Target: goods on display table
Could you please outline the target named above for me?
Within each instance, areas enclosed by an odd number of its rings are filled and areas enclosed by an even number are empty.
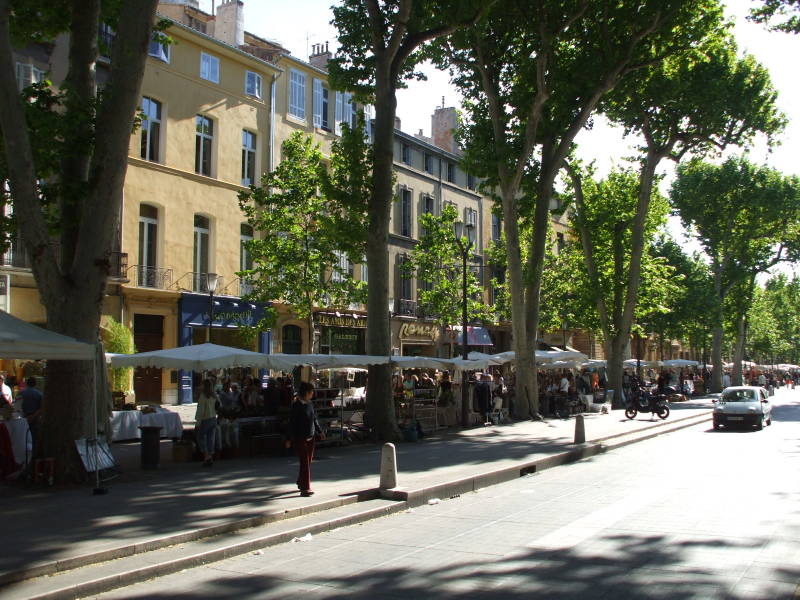
[[[161,408],[160,412],[144,413],[138,410],[113,411],[111,418],[111,437],[112,441],[128,440],[141,438],[140,427],[161,427],[160,435],[164,438],[180,438],[183,430],[180,416],[176,413]]]

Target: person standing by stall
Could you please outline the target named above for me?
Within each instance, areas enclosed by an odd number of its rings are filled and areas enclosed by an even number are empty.
[[[207,378],[203,380],[202,389],[197,401],[197,408],[195,417],[196,425],[196,432],[198,448],[203,455],[204,461],[203,466],[208,467],[212,466],[216,440],[217,421],[216,414],[217,396],[214,390],[214,385],[211,379]]]
[[[308,497],[314,494],[311,488],[311,464],[313,460],[315,445],[315,437],[322,441],[326,438],[316,417],[313,404],[311,400],[314,394],[314,386],[307,382],[300,382],[297,398],[291,406],[288,431],[291,442],[299,459],[299,470],[297,484],[301,496]]]

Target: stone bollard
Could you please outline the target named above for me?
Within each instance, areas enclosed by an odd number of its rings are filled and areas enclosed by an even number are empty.
[[[397,488],[397,467],[396,450],[394,444],[390,443],[385,443],[382,448],[380,464],[380,480],[379,487],[381,490]]]
[[[585,443],[586,440],[585,435],[584,416],[578,413],[575,418],[575,427],[574,444],[580,444]]]

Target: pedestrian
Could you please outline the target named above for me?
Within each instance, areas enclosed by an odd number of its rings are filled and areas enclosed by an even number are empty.
[[[198,399],[197,409],[195,414],[196,428],[196,435],[198,447],[204,458],[203,467],[211,467],[213,463],[213,455],[215,451],[217,422],[216,413],[216,406],[218,402],[217,396],[214,390],[214,382],[209,378],[205,378],[202,383],[202,389]]]
[[[37,440],[41,415],[43,410],[43,398],[42,394],[36,387],[36,379],[33,377],[29,377],[25,380],[26,386],[18,395],[18,399],[20,399],[23,416],[28,422],[32,446],[32,453],[35,454],[35,447],[38,443]]]
[[[291,442],[299,459],[299,469],[298,478],[296,482],[301,496],[308,497],[314,494],[311,488],[311,464],[313,460],[315,445],[315,437],[321,441],[326,438],[317,419],[313,404],[311,400],[314,394],[314,386],[307,382],[300,382],[298,389],[298,395],[291,407],[289,419],[289,426],[288,430]]]
[[[487,374],[478,374],[476,377],[476,382],[474,386],[474,396],[478,411],[482,415],[484,425],[490,425],[489,417],[491,394],[491,375]]]

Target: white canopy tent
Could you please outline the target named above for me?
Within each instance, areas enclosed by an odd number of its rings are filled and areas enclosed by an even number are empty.
[[[662,361],[662,366],[670,368],[678,367],[697,366],[700,364],[698,361],[683,359],[672,359],[668,360]]]
[[[585,361],[589,358],[584,354],[580,352],[572,350],[535,350],[535,357],[537,364],[543,365],[560,361],[575,361],[580,362]],[[515,360],[515,352],[510,351],[492,355],[477,352],[470,352],[468,356],[470,360],[487,360],[489,365],[498,365],[507,363]]]
[[[5,312],[0,311],[0,358],[27,360],[95,360],[95,345],[84,343],[67,336],[46,330],[30,323],[21,320]]]
[[[403,368],[425,368],[477,370],[485,367],[485,362],[427,357],[309,354],[266,354],[208,343],[127,355],[121,354],[111,354],[108,359],[112,367],[146,367],[169,368],[200,371],[212,369],[235,367],[245,367],[262,368],[280,371],[290,371],[297,366],[310,366],[319,370],[331,369],[364,368],[377,364],[388,364]]]
[[[652,361],[632,359],[628,359],[623,362],[623,368],[636,368],[639,364],[643,367],[649,368],[650,367],[658,367],[662,365],[662,361]]]

